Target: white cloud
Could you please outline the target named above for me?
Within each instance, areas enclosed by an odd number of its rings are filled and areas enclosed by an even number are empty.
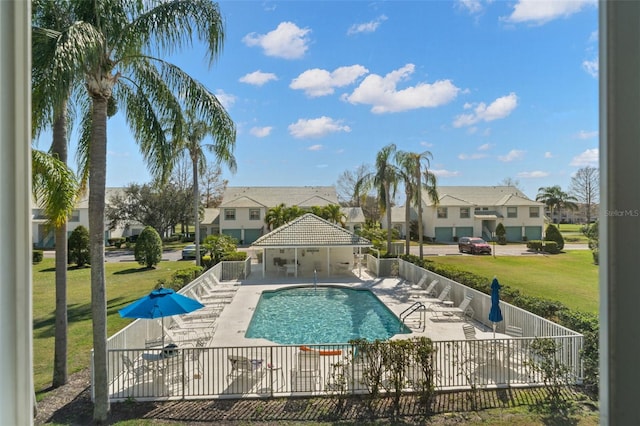
[[[476,160],[484,158],[488,157],[487,156],[487,154],[478,153],[474,153],[469,155],[464,153],[458,155],[458,159],[463,160]]]
[[[443,105],[453,100],[460,90],[449,80],[439,80],[431,84],[427,83],[422,83],[399,90],[396,85],[402,81],[408,79],[410,75],[414,73],[415,64],[408,64],[383,76],[375,74],[369,74],[350,95],[344,95],[342,99],[354,104],[361,104],[372,105],[371,111],[376,114],[405,111],[420,108],[435,107]]]
[[[484,9],[480,0],[458,0],[458,7],[467,11],[472,14],[477,14],[479,13]]]
[[[515,149],[510,151],[507,155],[502,156],[498,156],[498,159],[503,162],[509,162],[522,159],[524,156],[525,151],[519,150],[515,150]]]
[[[250,129],[250,134],[256,137],[262,138],[263,137],[269,136],[273,128],[273,127],[269,126],[265,126],[267,127],[254,127]]]
[[[517,177],[520,178],[543,178],[549,176],[549,172],[539,171],[532,171],[530,172],[523,172],[517,173]]]
[[[598,147],[593,149],[589,149],[583,152],[572,159],[570,163],[571,166],[583,167],[588,165],[593,166],[597,166],[599,161],[599,151]]]
[[[515,23],[529,22],[541,25],[558,18],[565,18],[579,12],[588,5],[597,6],[597,0],[520,0],[515,5],[513,11],[510,16],[503,18],[504,21]]]
[[[261,86],[271,81],[278,80],[277,76],[273,73],[265,73],[259,70],[251,73],[247,74],[239,79],[239,81],[245,83],[257,86]]]
[[[319,144],[314,144],[316,145],[312,145],[307,148],[310,151],[318,151],[323,149],[324,148],[323,145]]]
[[[422,146],[429,148],[434,146],[434,144],[430,142],[425,141],[421,141],[420,144]]]
[[[553,158],[552,152],[548,151],[544,153],[544,158],[550,159],[548,158]]]
[[[243,38],[243,42],[248,46],[258,46],[262,48],[265,55],[270,56],[288,59],[294,59],[301,58],[308,49],[309,40],[307,36],[311,31],[309,28],[300,28],[295,24],[291,22],[281,22],[276,29],[265,34],[250,33]]]
[[[381,23],[388,19],[384,14],[372,21],[366,22],[367,23],[353,24],[348,30],[346,34],[351,35],[359,33],[368,33],[375,32]]]
[[[433,169],[435,170],[431,170],[431,171],[436,177],[441,178],[451,177],[455,177],[460,175],[460,171],[452,171],[444,169]]]
[[[595,59],[590,61],[588,60],[583,61],[582,66],[585,71],[590,75],[595,78],[597,78],[599,73],[599,64],[598,59]]]
[[[589,131],[581,130],[576,134],[574,136],[575,138],[584,140],[588,139],[592,139],[598,137],[599,132],[597,131]]]
[[[454,127],[470,126],[481,121],[487,122],[507,117],[517,107],[518,101],[517,95],[512,92],[510,94],[497,99],[487,106],[483,101],[473,108],[473,112],[469,114],[462,114],[456,117],[453,123]],[[464,108],[468,109],[473,106],[469,104],[465,104]]]
[[[492,145],[488,143],[486,143],[478,147],[478,150],[481,151],[485,151],[491,149]]]
[[[346,86],[353,83],[361,76],[369,72],[367,69],[360,65],[353,65],[338,68],[332,72],[322,69],[311,69],[304,72],[294,79],[292,81],[289,87],[295,90],[304,90],[306,96],[315,97],[328,95],[334,93],[335,88]]]
[[[334,120],[329,117],[324,116],[314,119],[300,119],[295,123],[288,126],[289,132],[294,138],[302,139],[305,138],[317,138],[325,136],[328,134],[338,132],[351,132],[350,126],[342,125],[340,121]]]
[[[229,109],[235,103],[236,99],[237,98],[233,95],[225,93],[222,89],[216,91],[215,95],[218,100],[225,108],[225,109]]]

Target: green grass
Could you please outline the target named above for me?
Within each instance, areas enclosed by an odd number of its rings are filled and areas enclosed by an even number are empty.
[[[501,284],[518,289],[524,294],[562,302],[568,307],[583,312],[597,313],[599,296],[598,283],[598,266],[593,264],[591,250],[575,250],[556,255],[514,256],[443,256],[428,258],[434,262],[441,264],[454,265],[461,269],[490,278],[497,276]]]
[[[55,308],[55,272],[53,259],[45,259],[40,263],[33,266],[33,324],[34,384],[37,393],[43,392],[50,386],[53,371]],[[120,318],[118,310],[152,290],[160,278],[169,278],[177,269],[182,269],[182,265],[176,262],[161,262],[155,269],[147,270],[134,262],[110,262],[105,264],[107,288],[107,335],[110,336],[131,322],[133,320]],[[92,337],[90,274],[90,267],[81,269],[69,269],[67,291],[69,327],[68,332],[68,374],[85,369],[89,365]]]
[[[584,225],[578,224],[561,224],[555,226],[559,226],[559,229],[566,243],[581,243],[588,244],[588,238],[582,233],[582,229]]]

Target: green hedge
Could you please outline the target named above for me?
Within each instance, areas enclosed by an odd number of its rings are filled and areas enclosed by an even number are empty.
[[[33,250],[32,253],[32,263],[35,264],[42,262],[43,258],[43,250]]]

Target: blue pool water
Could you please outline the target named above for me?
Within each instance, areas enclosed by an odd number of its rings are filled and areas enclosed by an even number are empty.
[[[254,313],[245,337],[250,338],[263,338],[279,344],[314,344],[347,343],[352,339],[364,338],[371,341],[377,339],[384,340],[398,333],[410,333],[409,329],[369,290],[340,287],[297,287],[263,292]]]

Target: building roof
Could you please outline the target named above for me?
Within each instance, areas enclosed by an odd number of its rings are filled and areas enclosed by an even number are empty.
[[[332,186],[303,186],[261,187],[258,186],[254,187],[226,187],[220,207],[255,207],[260,206],[268,208],[274,207],[282,203],[289,207],[295,205],[302,208],[316,206],[322,206],[332,204],[338,204],[336,189]]]
[[[327,221],[311,213],[307,213],[285,224],[256,240],[251,246],[256,247],[325,247],[348,246],[371,247],[372,245],[370,241],[355,234],[348,230]]]
[[[366,219],[363,212],[361,207],[341,207],[341,210],[344,214],[346,218],[346,223],[365,223]]]
[[[441,206],[451,206],[455,205],[464,206],[468,205],[473,206],[520,206],[524,205],[535,206],[541,206],[544,204],[530,199],[521,191],[513,186],[438,186],[438,193]],[[423,199],[427,205],[434,205],[424,192]]]

